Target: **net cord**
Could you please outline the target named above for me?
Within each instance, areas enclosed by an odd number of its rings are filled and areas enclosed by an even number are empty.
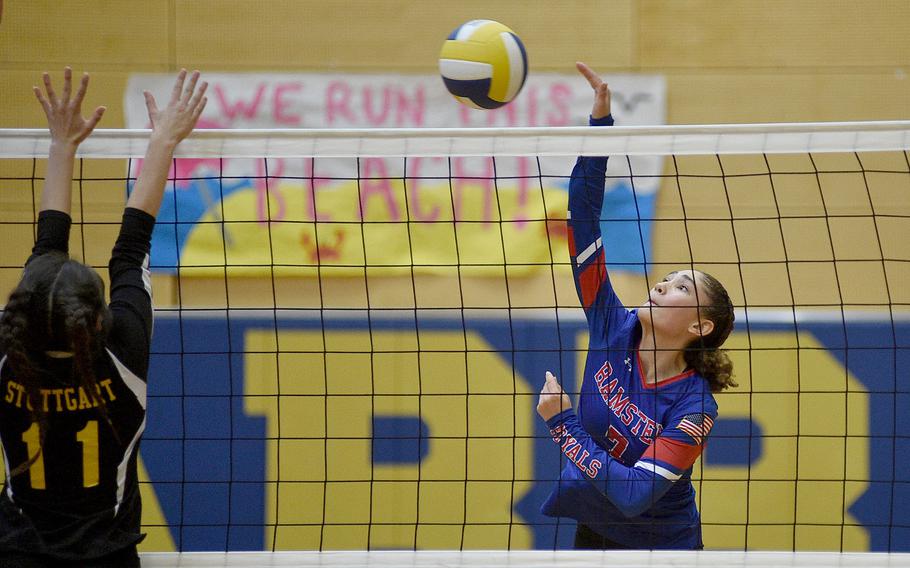
[[[590,127],[410,129],[248,129],[197,130],[182,142],[175,153],[175,157],[224,158],[336,157],[519,156],[622,155],[633,156],[660,155],[763,154],[821,152],[857,152],[895,150],[910,150],[910,121],[816,123],[634,126],[604,128]],[[80,145],[77,156],[83,158],[114,158],[143,157],[151,131],[146,129],[99,129]],[[0,158],[30,158],[47,156],[51,134],[45,129],[0,129]]]

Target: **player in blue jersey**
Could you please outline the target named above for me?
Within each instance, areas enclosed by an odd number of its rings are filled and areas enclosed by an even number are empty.
[[[687,269],[670,272],[652,287],[646,303],[635,309],[626,309],[615,294],[606,271],[600,226],[607,162],[607,157],[579,157],[573,171],[569,188],[568,239],[576,286],[588,322],[590,341],[577,409],[549,371],[536,408],[566,460],[559,482],[541,508],[545,515],[576,519],[575,548],[702,549],[701,526],[691,479],[692,466],[701,453],[717,414],[717,405],[712,394],[734,385],[731,360],[720,348],[734,327],[734,307],[722,284],[704,272]],[[609,88],[590,68],[579,62],[577,66],[596,92],[589,124],[596,126],[612,126]]]
[[[80,110],[89,80],[85,74],[77,93],[72,93],[71,71],[67,67],[60,97],[44,73],[45,93],[35,87],[35,93],[46,114],[51,135],[48,164],[37,227],[37,239],[19,283],[8,299],[0,324],[0,435],[7,474],[0,500],[0,566],[22,568],[64,566],[125,568],[140,565],[136,545],[144,538],[140,531],[141,508],[137,469],[138,446],[146,421],[146,386],[152,325],[152,312],[149,267],[150,239],[176,145],[192,131],[205,105],[205,82],[197,90],[198,71],[186,82],[186,71],[180,72],[167,107],[159,111],[152,95],[145,93],[152,129],[143,169],[124,210],[120,232],[109,263],[110,303],[105,302],[104,283],[94,270],[68,256],[73,165],[77,147],[92,131],[105,110],[101,106],[86,120]]]

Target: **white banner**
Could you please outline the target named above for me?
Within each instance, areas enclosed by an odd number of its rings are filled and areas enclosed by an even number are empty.
[[[473,259],[475,263],[501,266],[504,261],[532,266],[550,261],[548,241],[565,235],[536,231],[532,222],[564,219],[565,193],[574,158],[489,158],[351,159],[187,159],[177,161],[177,195],[165,199],[155,238],[153,266],[173,270],[179,258],[184,265],[220,266],[227,264],[247,267],[250,274],[259,274],[266,265],[286,265],[280,273],[314,272],[315,264],[404,266],[424,258],[416,270],[433,273],[433,266],[456,262],[449,256],[395,234],[394,223],[429,221],[479,221],[478,234],[459,245],[470,247],[475,237],[480,250],[498,249],[498,253]],[[282,74],[204,74],[209,83],[208,104],[197,128],[357,128],[585,126],[593,99],[592,90],[581,75],[531,75],[517,99],[500,109],[481,111],[457,103],[436,75]],[[634,194],[625,157],[611,161],[603,219],[634,220],[634,228],[623,222],[604,224],[605,237],[615,236],[614,258],[607,259],[633,271],[650,248],[649,226],[640,235],[637,218],[650,218],[662,162],[660,157],[634,157],[630,163],[635,176]],[[657,125],[665,123],[666,89],[661,76],[618,75],[606,77],[613,94],[613,115],[622,125]],[[162,106],[170,96],[173,75],[132,75],[126,93],[127,127],[149,127],[143,91],[150,90]],[[371,254],[368,234],[345,223],[383,222],[383,250]],[[503,221],[499,247],[490,247],[490,226]],[[269,256],[267,244],[278,238],[282,257]],[[430,224],[424,237],[438,244]],[[320,221],[332,224],[319,230]]]

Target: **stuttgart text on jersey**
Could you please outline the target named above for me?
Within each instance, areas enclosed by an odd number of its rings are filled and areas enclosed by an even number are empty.
[[[49,389],[45,388],[40,388],[40,396],[44,412],[57,412],[78,411],[98,407],[101,401],[108,403],[115,401],[117,397],[111,387],[112,381],[109,377],[99,381],[95,386],[96,396],[92,399],[82,386]],[[34,410],[23,385],[13,380],[9,380],[6,385],[4,401],[20,409],[24,407],[30,411]]]

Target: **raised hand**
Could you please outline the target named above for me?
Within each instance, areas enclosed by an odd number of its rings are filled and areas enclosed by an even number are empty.
[[[168,105],[160,111],[153,96],[148,90],[144,92],[147,108],[153,131],[152,137],[158,139],[175,146],[192,132],[207,103],[205,95],[208,83],[204,82],[196,89],[197,83],[200,75],[198,71],[194,71],[190,76],[189,82],[185,86],[187,72],[184,68],[179,73],[174,85]]]
[[[88,73],[83,74],[79,88],[74,97],[71,97],[72,91],[72,69],[67,66],[64,71],[64,84],[62,97],[58,98],[48,73],[43,73],[43,79],[46,95],[36,86],[32,88],[46,115],[53,143],[66,145],[75,148],[91,133],[100,120],[106,109],[103,105],[98,107],[88,119],[82,116],[81,106],[86,93],[89,81]]]
[[[611,114],[611,93],[608,86],[592,69],[582,62],[576,62],[576,67],[581,74],[585,77],[594,91],[595,95],[591,116],[594,119],[601,119]]]
[[[547,371],[545,383],[540,393],[537,408],[537,412],[544,420],[548,420],[563,411],[572,408],[571,402],[568,396],[563,390],[558,380],[551,372]]]
[[[176,146],[191,133],[205,107],[207,100],[204,95],[208,85],[205,81],[196,89],[200,72],[194,71],[187,82],[187,73],[184,68],[179,73],[174,85],[169,102],[163,110],[159,109],[153,96],[148,91],[144,92],[150,120],[152,125],[152,132],[141,171],[127,203],[128,207],[139,209],[155,217],[159,212],[168,173]]]

